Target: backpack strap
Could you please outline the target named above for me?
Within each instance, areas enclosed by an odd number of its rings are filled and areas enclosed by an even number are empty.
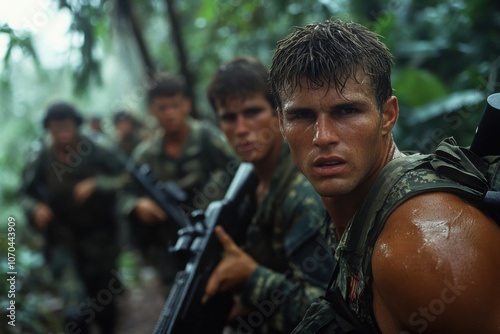
[[[489,189],[488,164],[469,150],[463,147],[459,147],[453,138],[447,138],[440,143],[435,152],[435,156],[431,163],[432,166],[437,173],[445,176],[461,184],[484,193]]]
[[[482,193],[481,199],[474,198],[473,201],[481,210],[487,213],[494,218],[496,222],[500,225],[500,156],[488,156],[480,158],[473,153],[469,149],[457,146],[453,138],[446,138],[438,147],[435,153],[437,158],[430,162],[437,173],[444,175],[457,182],[463,185],[476,190]]]
[[[491,188],[490,179],[487,173],[489,169],[488,164],[478,158],[466,149],[456,146],[453,139],[449,139],[442,142],[434,154],[416,154],[396,159],[387,164],[380,174],[344,233],[336,252],[340,268],[333,288],[338,288],[344,298],[363,323],[374,330],[379,330],[373,313],[371,283],[372,278],[371,259],[375,243],[384,226],[387,219],[400,204],[417,195],[427,192],[445,191],[459,195],[476,205],[480,206],[486,192]]]
[[[371,259],[375,243],[387,219],[399,205],[412,197],[427,192],[445,191],[459,195],[484,210],[485,194],[500,190],[500,156],[490,156],[479,158],[466,148],[457,146],[453,138],[447,138],[439,145],[434,154],[412,154],[389,162],[383,169],[351,221],[348,225],[336,250],[337,263],[324,300],[330,304],[336,314],[340,314],[358,329],[359,323],[365,328],[364,333],[380,333],[373,311]],[[355,315],[359,322],[353,321],[345,307]],[[497,208],[497,222],[500,222]]]

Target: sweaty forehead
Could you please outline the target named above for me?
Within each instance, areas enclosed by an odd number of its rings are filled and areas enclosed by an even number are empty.
[[[254,92],[246,91],[244,92],[240,92],[227,96],[222,99],[217,99],[215,102],[216,108],[218,112],[229,112],[236,111],[233,109],[238,109],[246,107],[252,104],[260,103],[261,101],[266,99],[264,93],[259,91],[260,92]]]
[[[344,81],[342,85],[335,85],[325,79],[321,85],[311,81],[306,78],[302,78],[295,86],[280,94],[282,102],[283,108],[294,106],[301,101],[323,99],[321,98],[327,97],[330,99],[341,101],[348,101],[352,99],[357,99],[361,98],[366,99],[373,99],[375,102],[375,97],[371,83],[371,79],[370,76],[361,71],[358,71],[355,77],[351,76]]]

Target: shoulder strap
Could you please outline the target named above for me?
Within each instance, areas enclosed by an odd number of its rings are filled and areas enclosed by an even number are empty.
[[[487,188],[486,183],[481,171],[477,168],[470,173],[462,164],[468,165],[470,161],[455,164],[456,161],[465,160],[465,155],[452,150],[448,153],[452,153],[460,157],[453,162],[444,160],[438,154],[416,154],[393,160],[383,169],[344,233],[337,249],[338,260],[340,268],[334,286],[339,289],[346,301],[350,301],[350,307],[366,325],[373,329],[376,325],[372,308],[371,277],[371,259],[375,243],[389,215],[402,203],[412,197],[425,192],[434,191],[445,191],[455,193],[474,201],[480,201]],[[460,179],[465,185],[453,179]]]
[[[499,182],[500,157],[491,157],[480,159],[467,149],[457,146],[453,138],[448,138],[441,143],[434,154],[415,154],[394,160],[387,164],[380,174],[347,228],[336,250],[336,255],[338,262],[334,275],[334,279],[329,288],[335,293],[339,293],[363,324],[375,332],[379,331],[374,316],[372,306],[371,279],[371,259],[375,243],[388,217],[400,204],[414,196],[425,192],[436,191],[443,191],[455,193],[476,204],[480,204],[488,191],[500,187]]]

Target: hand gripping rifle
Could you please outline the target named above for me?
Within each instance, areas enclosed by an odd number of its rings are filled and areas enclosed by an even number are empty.
[[[210,203],[206,210],[194,212],[191,218],[192,224],[179,231],[179,237],[175,246],[172,251],[180,253],[188,259],[185,269],[177,273],[175,281],[153,332],[155,334],[172,334],[221,333],[233,303],[231,293],[219,294],[211,298],[207,303],[202,305],[201,301],[208,278],[222,257],[223,248],[213,231],[216,225],[221,225],[237,244],[241,244],[245,237],[247,228],[253,214],[255,203],[246,195],[254,193],[257,183],[257,178],[253,170],[253,166],[248,163],[241,163],[223,199]]]
[[[178,185],[171,181],[164,182],[158,181],[151,171],[148,165],[139,166],[131,159],[129,159],[126,166],[128,171],[132,176],[134,180],[142,189],[145,194],[149,197],[167,214],[169,221],[173,222],[180,228],[186,227],[189,223],[189,218],[182,210],[179,205],[187,200],[187,195]]]

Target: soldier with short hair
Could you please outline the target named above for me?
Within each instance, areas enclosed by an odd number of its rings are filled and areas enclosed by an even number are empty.
[[[115,131],[114,141],[119,148],[124,152],[127,157],[131,155],[136,146],[143,140],[147,139],[145,130],[143,124],[136,119],[131,113],[125,110],[118,110],[113,114],[112,119]]]
[[[157,120],[158,128],[151,137],[137,146],[132,153],[132,158],[138,166],[147,164],[155,178],[162,182],[173,181],[187,194],[187,199],[181,206],[187,215],[194,210],[203,209],[212,201],[223,197],[239,163],[229,147],[226,140],[217,128],[208,122],[196,120],[190,117],[191,107],[191,99],[188,95],[185,81],[180,75],[160,74],[155,77],[154,82],[147,92],[147,100],[149,112]],[[176,255],[168,252],[169,246],[173,246],[177,239],[177,225],[168,219],[167,215],[156,203],[132,183],[120,198],[120,213],[130,219],[132,235],[135,243],[148,263],[156,267],[168,291],[177,271],[183,268],[184,262]]]
[[[283,139],[279,131],[275,105],[267,82],[269,70],[258,60],[251,57],[239,57],[221,65],[214,74],[208,88],[208,97],[217,115],[219,125],[235,151],[243,161],[252,163],[259,180],[255,194],[257,209],[249,226],[243,248],[238,247],[221,227],[215,230],[225,250],[223,258],[209,278],[206,288],[205,300],[218,293],[229,291],[238,295],[237,302],[230,316],[237,333],[289,333],[300,320],[311,302],[324,293],[333,265],[333,256],[323,236],[325,230],[322,221],[325,215],[325,210],[319,197],[310,184],[293,163],[287,143]]]
[[[405,155],[398,150],[391,133],[399,114],[398,102],[391,88],[392,55],[376,34],[353,22],[328,21],[300,27],[277,44],[270,72],[270,81],[278,103],[280,128],[291,149],[293,160],[321,196],[332,220],[333,235],[338,245],[335,250],[338,265],[325,298],[312,306],[294,333],[497,333],[500,328],[500,229],[479,200],[487,190],[500,190],[498,175],[488,175],[488,157],[480,157],[448,140],[441,143],[435,153]],[[496,179],[498,184],[487,184]]]
[[[87,298],[97,298],[100,292],[112,285],[117,294],[123,290],[121,283],[113,273],[117,268],[116,260],[119,253],[118,228],[115,213],[115,193],[123,183],[124,166],[121,160],[112,152],[79,133],[83,119],[79,112],[70,104],[62,102],[50,105],[43,120],[43,126],[49,132],[51,141],[48,145],[43,145],[40,151],[32,155],[23,172],[22,183],[20,191],[21,198],[20,202],[32,226],[44,235],[46,244],[46,259],[56,281],[60,281],[68,263],[62,265],[58,262],[61,256],[71,258],[85,289],[85,298],[78,301],[79,305],[64,305],[67,309],[74,307],[65,324],[79,330],[83,333],[88,333],[90,323],[96,323],[103,333],[113,333],[115,328],[116,308],[116,294],[111,296],[104,305],[97,305],[99,312],[86,303]]]

